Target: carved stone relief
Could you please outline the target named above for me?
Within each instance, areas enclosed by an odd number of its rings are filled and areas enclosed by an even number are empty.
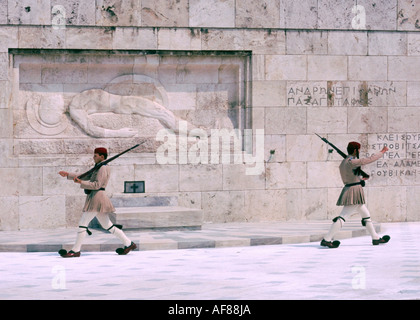
[[[177,133],[179,121],[187,122],[189,129],[201,128],[206,130],[224,128],[229,129],[245,127],[246,95],[246,57],[242,55],[211,55],[187,53],[136,53],[129,52],[108,54],[100,52],[78,53],[55,51],[49,54],[19,52],[14,55],[14,68],[17,80],[13,90],[15,154],[54,153],[60,154],[64,152],[63,143],[69,144],[80,139],[108,139],[113,139],[130,138],[143,138],[149,140],[149,151],[154,151],[156,133],[163,128],[167,128]],[[36,146],[48,143],[49,148],[41,148],[35,153]]]

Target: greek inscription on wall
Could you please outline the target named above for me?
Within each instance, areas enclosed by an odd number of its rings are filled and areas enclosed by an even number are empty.
[[[287,106],[314,106],[312,107],[324,106],[365,107],[383,105],[389,100],[394,102],[397,89],[392,83],[374,84],[370,84],[366,82],[341,82],[327,81],[329,82],[299,83],[289,83],[287,87]]]
[[[373,153],[377,153],[386,145],[390,150],[385,154],[383,158],[376,162],[375,167],[373,167],[371,173],[373,176],[384,177],[394,177],[403,176],[409,178],[420,174],[420,133],[387,133],[383,134],[376,134],[369,136],[369,150]]]

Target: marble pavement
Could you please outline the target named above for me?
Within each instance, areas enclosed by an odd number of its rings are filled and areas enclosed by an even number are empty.
[[[319,242],[328,230],[331,224],[331,220],[321,220],[317,221],[238,223],[204,224],[200,230],[167,230],[163,229],[151,230],[125,230],[126,234],[132,241],[136,242],[140,251],[184,249],[195,248],[210,248],[256,246],[278,244],[313,242]],[[22,231],[0,231],[0,252],[56,252],[62,248],[70,250],[75,239],[77,228],[60,229],[38,229]],[[113,251],[120,246],[119,240],[109,233],[100,228],[91,230],[93,234],[86,237],[81,252],[104,252]],[[367,235],[366,229],[357,221],[348,221],[336,238],[343,239]],[[381,231],[381,224],[375,223],[376,232]]]
[[[371,246],[369,236],[356,237],[344,240],[338,249],[323,249],[315,242],[289,243],[260,246],[239,246],[220,248],[207,248],[179,250],[161,250],[135,251],[126,256],[118,256],[111,252],[87,252],[79,259],[63,259],[53,252],[1,252],[0,279],[0,299],[57,300],[79,299],[90,300],[126,300],[131,299],[152,300],[243,300],[235,303],[247,304],[247,300],[288,300],[292,299],[335,300],[391,300],[420,299],[420,264],[419,247],[420,223],[388,223],[380,225],[392,238],[388,244],[381,246]],[[272,228],[265,226],[268,234],[277,226],[272,224]],[[162,314],[167,316],[168,310],[158,309]],[[41,235],[33,232],[32,241]],[[239,231],[232,226],[230,234]],[[251,314],[258,312],[251,307]]]

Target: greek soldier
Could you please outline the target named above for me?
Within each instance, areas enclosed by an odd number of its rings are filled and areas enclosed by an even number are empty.
[[[386,243],[390,240],[390,236],[386,235],[382,237],[379,237],[375,230],[368,210],[366,206],[363,188],[366,178],[361,178],[354,172],[363,165],[364,165],[374,162],[381,158],[388,149],[386,146],[378,153],[367,158],[359,159],[359,152],[361,145],[357,142],[349,142],[347,149],[348,155],[341,163],[339,167],[342,180],[345,185],[336,204],[338,206],[343,206],[343,208],[339,216],[338,216],[333,219],[333,223],[329,231],[319,245],[331,248],[337,248],[341,243],[337,240],[333,241],[333,237],[342,227],[347,218],[351,216],[354,213],[360,213],[362,225],[366,227],[372,238],[372,244],[375,245]]]
[[[79,179],[77,174],[63,171],[58,172],[61,176],[78,183],[87,195],[81,219],[80,220],[75,244],[69,252],[63,249],[58,252],[63,258],[72,257],[80,257],[80,252],[83,241],[87,234],[91,235],[91,232],[88,228],[89,222],[96,216],[102,227],[113,234],[123,242],[124,248],[117,249],[117,254],[124,255],[137,248],[136,244],[129,239],[121,229],[122,226],[113,224],[110,219],[108,214],[116,211],[105,191],[107,185],[110,177],[110,167],[103,164],[100,168],[82,179]],[[93,158],[96,166],[107,158],[108,153],[106,148],[95,148]]]

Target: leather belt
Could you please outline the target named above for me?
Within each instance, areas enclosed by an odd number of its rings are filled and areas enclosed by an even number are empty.
[[[357,185],[361,185],[363,187],[365,186],[365,182],[363,179],[362,181],[354,183],[344,185],[346,186],[344,187],[349,187]]]
[[[105,191],[105,188],[101,188],[97,190],[94,190],[84,189],[84,193],[87,194],[89,194],[93,191]]]

